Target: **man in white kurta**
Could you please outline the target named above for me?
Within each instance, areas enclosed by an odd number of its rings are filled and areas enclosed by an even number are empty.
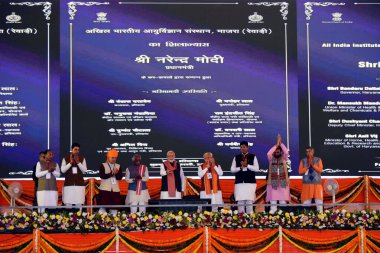
[[[135,154],[132,158],[133,164],[126,168],[126,172],[125,179],[128,184],[128,193],[126,197],[126,204],[130,205],[145,205],[149,202],[150,197],[146,183],[149,179],[149,175],[147,166],[141,164],[141,155]],[[139,206],[139,211],[146,213],[146,207]],[[138,208],[136,206],[131,208],[131,213],[136,213]]]
[[[160,170],[160,174],[162,177],[162,182],[160,198],[163,199],[180,199],[183,197],[185,189],[185,182],[186,182],[184,174],[179,162],[175,161],[175,152],[171,150],[167,152],[167,160],[161,164]]]
[[[235,199],[239,205],[238,208],[239,212],[243,212],[250,213],[253,211],[253,203],[256,199],[256,185],[255,172],[259,171],[259,165],[256,156],[253,154],[249,153],[249,147],[247,141],[240,142],[240,149],[241,153],[235,156],[232,163],[231,167],[231,171],[235,176],[235,182],[234,193]]]
[[[58,206],[58,191],[56,182],[56,178],[60,176],[60,172],[59,165],[53,161],[54,154],[51,150],[47,150],[45,157],[45,162],[38,162],[36,166],[36,177],[38,178],[37,201],[39,206]],[[43,212],[46,208],[41,208],[40,211]]]
[[[221,189],[220,185],[219,176],[223,176],[223,172],[221,166],[215,163],[212,152],[206,152],[203,156],[205,162],[198,167],[198,175],[201,179],[201,184],[200,199],[211,199],[211,204],[215,204],[223,205],[223,198]],[[213,206],[211,211],[218,211],[218,206]]]
[[[87,167],[85,158],[80,153],[80,144],[74,142],[71,147],[71,153],[62,159],[61,167],[61,171],[65,176],[65,181],[62,193],[62,199],[63,203],[67,206],[75,205],[80,206],[84,204],[85,200],[85,185],[83,175],[87,171]]]

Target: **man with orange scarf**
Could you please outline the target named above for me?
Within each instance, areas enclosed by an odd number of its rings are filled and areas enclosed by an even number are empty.
[[[161,164],[160,170],[160,174],[162,177],[162,184],[160,198],[163,199],[180,199],[183,197],[185,189],[185,177],[182,169],[179,163],[175,159],[175,152],[171,150],[167,152],[167,160]]]
[[[205,162],[200,166],[198,168],[198,175],[201,179],[201,184],[200,199],[211,199],[211,204],[217,204],[222,205],[224,204],[220,185],[219,176],[223,176],[223,172],[220,165],[216,164],[211,152],[206,152],[203,156]],[[218,210],[218,206],[213,206],[212,209],[214,212]]]
[[[121,205],[121,200],[120,193],[119,182],[122,178],[122,172],[120,168],[120,165],[116,163],[118,155],[118,151],[112,148],[107,154],[107,161],[100,166],[99,172],[101,180],[101,183],[99,187],[100,192],[99,195],[99,205]],[[112,209],[109,213],[117,214],[117,209]],[[106,212],[102,207],[99,211]]]
[[[314,148],[310,147],[306,147],[306,157],[300,161],[299,170],[299,174],[303,176],[303,180],[301,196],[301,202],[305,205],[310,205],[313,198],[317,205],[317,209],[319,212],[323,212],[323,191],[321,175],[323,168],[322,159],[314,156]]]

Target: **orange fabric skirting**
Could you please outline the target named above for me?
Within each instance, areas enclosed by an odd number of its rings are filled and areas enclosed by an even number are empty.
[[[0,252],[118,252],[183,252],[187,253],[198,252],[220,252],[224,253],[241,252],[345,252],[380,252],[380,231],[366,231],[362,229],[354,230],[288,230],[279,228],[262,230],[252,229],[240,229],[236,230],[216,229],[204,228],[169,231],[129,232],[117,231],[106,233],[84,234],[63,233],[59,234],[47,234],[42,231],[35,230],[32,234],[6,234],[0,235]]]

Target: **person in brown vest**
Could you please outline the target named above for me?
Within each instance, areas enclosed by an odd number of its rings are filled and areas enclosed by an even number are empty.
[[[60,172],[59,165],[53,161],[54,155],[53,151],[49,150],[46,150],[45,161],[41,161],[37,163],[36,170],[36,177],[38,178],[37,201],[39,206],[57,206],[58,202],[58,191],[56,182],[56,178],[60,176]],[[41,207],[40,212],[42,212],[46,209]]]
[[[211,152],[206,152],[203,156],[205,162],[198,167],[198,175],[201,179],[201,184],[200,199],[211,199],[211,204],[217,204],[222,205],[224,204],[223,199],[222,193],[220,185],[219,176],[223,176],[223,172],[220,165],[216,164]],[[218,211],[218,206],[213,206],[211,211]]]
[[[37,199],[38,179],[39,180],[36,176],[36,170],[37,164],[35,164],[32,170],[32,176],[34,183],[34,193],[33,206],[38,206]],[[46,151],[44,150],[45,151],[40,151],[39,156],[39,162],[44,162],[45,160]]]
[[[116,163],[118,155],[118,151],[112,148],[107,154],[107,161],[101,165],[99,172],[101,180],[101,183],[99,187],[100,192],[99,195],[99,200],[98,205],[121,205],[121,200],[120,193],[119,182],[122,178],[122,172],[120,168],[120,165]],[[113,214],[117,214],[117,209],[112,209],[110,212]],[[100,212],[105,212],[104,208],[100,208]]]
[[[161,164],[160,169],[160,174],[162,177],[162,182],[160,198],[163,199],[180,199],[183,197],[185,189],[185,177],[182,169],[179,163],[175,159],[175,152],[171,150],[167,152],[167,160]]]
[[[68,154],[64,159],[63,157],[61,167],[61,171],[65,176],[65,180],[63,189],[62,194],[62,199],[63,203],[67,206],[74,205],[80,206],[84,204],[85,200],[85,186],[84,182],[83,175],[87,170],[86,160],[85,160],[84,156],[80,154],[80,144],[74,142],[71,147],[71,154]]]

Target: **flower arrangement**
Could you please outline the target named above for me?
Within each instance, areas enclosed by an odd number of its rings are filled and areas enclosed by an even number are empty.
[[[380,229],[380,211],[376,210],[370,211],[364,211],[349,212],[345,210],[326,211],[323,213],[308,211],[301,212],[296,214],[292,212],[285,212],[280,210],[274,213],[257,212],[251,213],[240,213],[237,211],[223,209],[218,212],[201,211],[190,213],[180,211],[177,213],[172,212],[152,213],[136,213],[130,214],[123,212],[116,214],[104,213],[98,212],[94,213],[84,212],[64,212],[52,214],[32,212],[33,213],[23,213],[19,212],[11,213],[4,213],[0,215],[0,232],[27,232],[37,228],[47,232],[103,232],[115,230],[117,228],[127,231],[155,231],[205,227],[216,228],[236,229],[243,228],[254,228],[259,229],[283,227],[289,229],[354,229],[359,226],[363,226],[367,229]]]

